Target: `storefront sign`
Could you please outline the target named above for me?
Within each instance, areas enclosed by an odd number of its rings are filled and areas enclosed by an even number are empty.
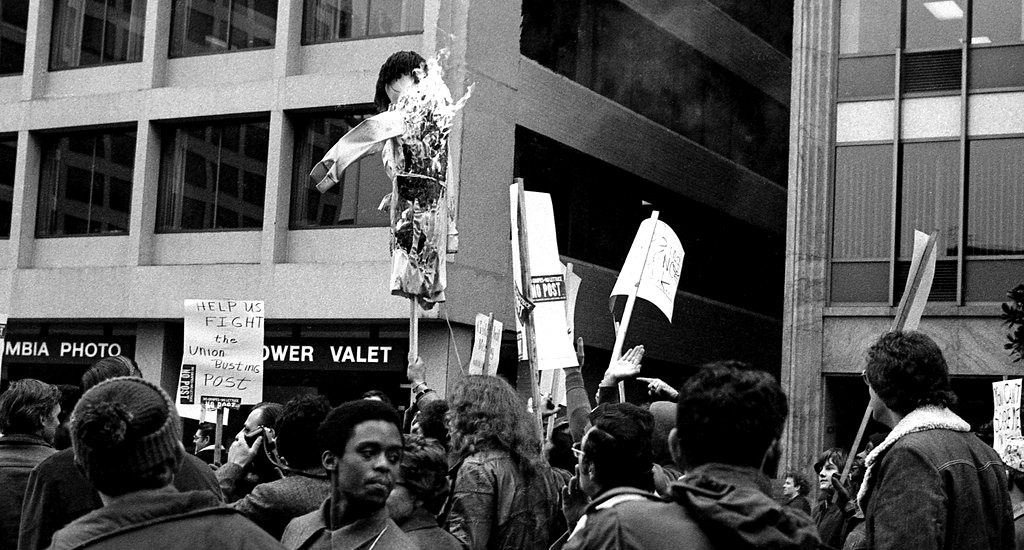
[[[293,339],[277,338],[267,340],[263,350],[263,360],[266,368],[283,369],[405,371],[407,358],[408,341],[404,339],[387,339],[307,338]]]
[[[15,336],[10,339],[2,340],[4,362],[15,363],[64,364],[88,364],[107,356],[120,355],[130,357],[134,356],[134,337],[58,337],[38,338]]]

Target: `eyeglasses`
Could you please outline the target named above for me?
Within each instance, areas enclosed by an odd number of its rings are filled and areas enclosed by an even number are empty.
[[[866,373],[866,370],[862,370],[861,375],[862,379],[866,385],[870,386],[870,383],[868,377]]]
[[[580,448],[580,443],[572,443],[571,450],[578,460],[582,458],[586,454]]]

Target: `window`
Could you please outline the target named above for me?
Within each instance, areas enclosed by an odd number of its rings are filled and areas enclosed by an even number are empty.
[[[124,234],[128,232],[135,150],[136,133],[133,129],[97,132],[77,132],[64,135],[46,136],[41,140],[42,158],[36,232],[36,237],[49,237],[78,235]]]
[[[157,231],[182,231],[262,228],[263,221],[269,129],[269,122],[265,120],[258,121],[187,125],[168,129],[163,136],[157,219]]]
[[[958,219],[959,205],[959,168],[960,164],[959,145],[955,140],[942,142],[902,143],[902,175],[900,199],[899,259],[910,261],[913,251],[915,229],[928,233],[938,231],[937,256],[939,260],[957,256],[959,225]]]
[[[906,50],[935,49],[949,49],[960,48],[961,40],[965,35],[964,28],[964,8],[965,0],[906,0],[906,33],[904,42]]]
[[[295,147],[290,224],[291,229],[344,226],[387,226],[389,222],[388,215],[377,210],[382,198],[391,191],[391,183],[385,173],[379,155],[370,155],[353,164],[345,171],[341,182],[322,194],[310,185],[309,171],[343,135],[364,119],[367,115],[354,113],[347,116],[313,116],[297,119],[295,127]]]
[[[999,256],[1012,255],[1024,255],[1024,138],[974,140],[970,141],[969,171],[967,254]]]
[[[841,0],[840,54],[871,53],[893,53],[898,45],[900,16],[899,11],[899,3],[892,0]]]
[[[171,27],[170,57],[181,57],[245,49],[270,47],[274,46],[278,0],[174,0]]]
[[[10,238],[11,221],[17,142],[16,136],[0,136],[0,238]]]
[[[972,4],[972,36],[971,43],[975,45],[994,44],[992,45],[1019,44],[1024,41],[1024,0],[975,0]]]
[[[321,43],[353,38],[364,38],[414,32],[423,32],[423,0],[304,0],[303,44]]]
[[[9,74],[19,74],[23,72],[25,53],[25,44],[29,2],[22,0],[0,0],[0,75]]]
[[[55,70],[123,62],[141,61],[146,0],[58,0],[55,5],[50,53],[50,69]]]

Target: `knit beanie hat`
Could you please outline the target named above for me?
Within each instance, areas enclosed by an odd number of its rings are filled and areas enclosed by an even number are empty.
[[[133,481],[150,475],[159,466],[170,460],[174,474],[180,465],[183,452],[181,445],[181,425],[174,403],[160,387],[138,377],[115,377],[102,382],[85,392],[73,412],[71,422],[71,437],[76,461],[89,480],[103,492],[103,485],[131,486]]]

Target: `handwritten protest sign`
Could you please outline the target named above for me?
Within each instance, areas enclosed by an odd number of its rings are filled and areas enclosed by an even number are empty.
[[[1005,381],[993,382],[993,399],[994,409],[993,422],[994,448],[998,450],[1003,448],[1008,437],[1015,435],[1021,435],[1020,410],[1022,387],[1022,379],[1014,379]]]
[[[492,315],[477,314],[475,321],[475,334],[473,352],[468,370],[468,374],[484,374],[492,376],[496,374],[499,361],[499,357],[503,324],[499,321],[494,319]]]
[[[684,251],[679,239],[668,225],[654,218],[650,218],[642,222],[610,296],[628,296],[639,280],[635,295],[650,302],[659,308],[671,322],[675,297],[680,278],[684,255]]]
[[[184,320],[184,348],[176,400],[180,415],[192,418],[201,418],[204,411],[238,407],[243,404],[256,404],[263,400],[263,378],[264,302],[236,300],[186,300]]]

